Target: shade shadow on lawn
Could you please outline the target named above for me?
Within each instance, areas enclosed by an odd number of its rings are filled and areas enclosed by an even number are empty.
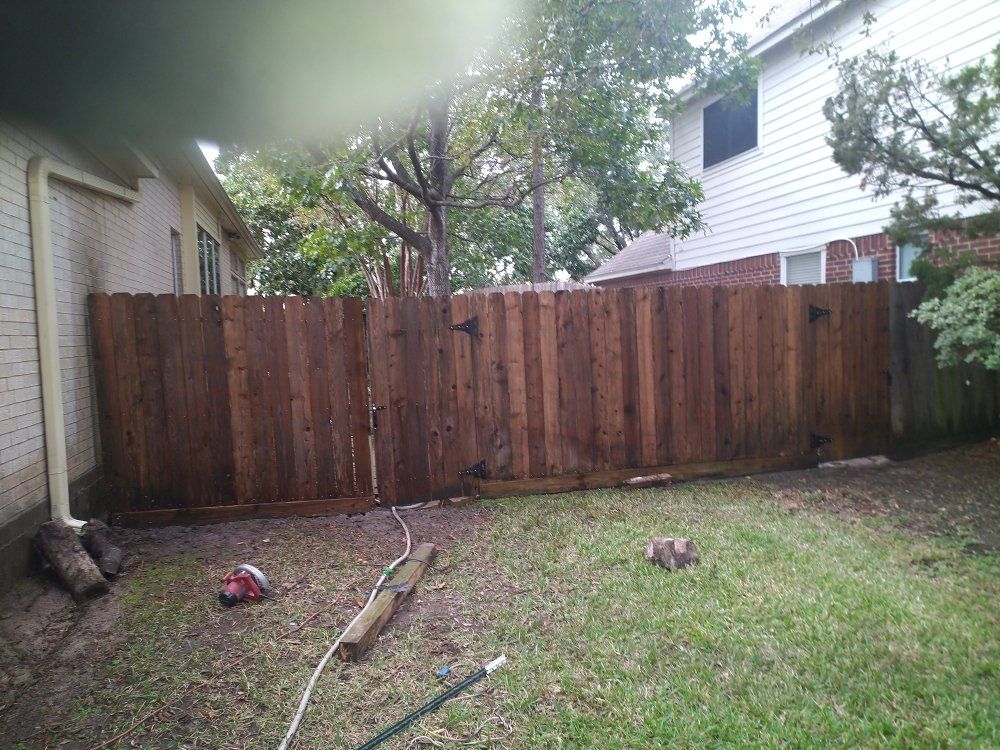
[[[510,658],[507,668],[384,747],[611,748],[762,746],[945,747],[996,746],[1000,735],[997,625],[1000,563],[995,555],[969,556],[947,539],[930,540],[811,509],[791,514],[773,500],[773,490],[749,479],[629,492],[615,490],[493,501],[441,513],[475,513],[459,534],[443,537],[439,510],[410,514],[417,536],[443,545],[438,562],[361,665],[333,665],[321,682],[296,748],[353,747],[445,688],[433,672],[443,664],[453,664],[453,683],[502,651]],[[191,596],[192,581],[210,581],[218,562],[185,555],[145,566],[123,586],[124,629],[129,635],[92,691],[79,697],[66,721],[46,741],[70,740],[70,747],[108,736],[160,701],[231,660],[231,648],[259,653],[134,736],[141,747],[275,747],[317,659],[355,610],[376,565],[394,557],[399,535],[382,517],[377,544],[336,539],[320,519],[276,526],[266,561],[277,577],[290,583],[293,570],[312,571],[297,595],[261,606],[222,611],[206,596]],[[673,573],[649,565],[641,556],[645,541],[652,535],[684,535],[697,541],[703,562],[694,569]],[[358,580],[358,584],[311,627],[277,644],[272,638]]]

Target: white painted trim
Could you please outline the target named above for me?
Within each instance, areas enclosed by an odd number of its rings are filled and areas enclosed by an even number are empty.
[[[787,268],[786,263],[788,257],[819,253],[820,255],[820,284],[826,284],[827,251],[825,246],[820,247],[812,247],[805,249],[780,253],[780,284],[787,287]]]

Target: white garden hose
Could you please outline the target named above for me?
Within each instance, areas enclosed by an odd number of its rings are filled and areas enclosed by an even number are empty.
[[[404,553],[387,567],[373,589],[366,604],[345,629],[329,649],[318,664],[307,685],[293,720],[284,738],[278,747],[278,750],[287,750],[295,734],[304,715],[313,691],[322,673],[339,646],[344,636],[359,619],[376,597],[382,585],[397,566],[409,557],[411,550],[411,538],[409,529],[398,513],[394,506],[391,513],[402,527],[406,538],[406,548]]]

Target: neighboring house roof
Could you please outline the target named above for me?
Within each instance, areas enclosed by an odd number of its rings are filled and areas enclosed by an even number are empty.
[[[583,279],[591,283],[613,279],[635,276],[656,271],[670,270],[672,258],[672,239],[668,234],[648,231],[635,240]]]

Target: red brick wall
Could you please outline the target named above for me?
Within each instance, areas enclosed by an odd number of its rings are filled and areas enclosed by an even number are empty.
[[[653,286],[716,286],[739,285],[768,285],[780,283],[780,254],[772,253],[743,259],[677,271],[661,271],[645,275],[602,282],[598,285],[610,288]],[[876,257],[878,261],[878,280],[896,280],[896,249],[884,233],[853,238],[861,257]],[[971,240],[963,236],[937,232],[930,237],[935,245],[952,248],[961,252],[972,250],[989,261],[1000,263],[1000,237]],[[826,244],[826,279],[828,283],[851,281],[854,249],[849,242],[839,240]]]

